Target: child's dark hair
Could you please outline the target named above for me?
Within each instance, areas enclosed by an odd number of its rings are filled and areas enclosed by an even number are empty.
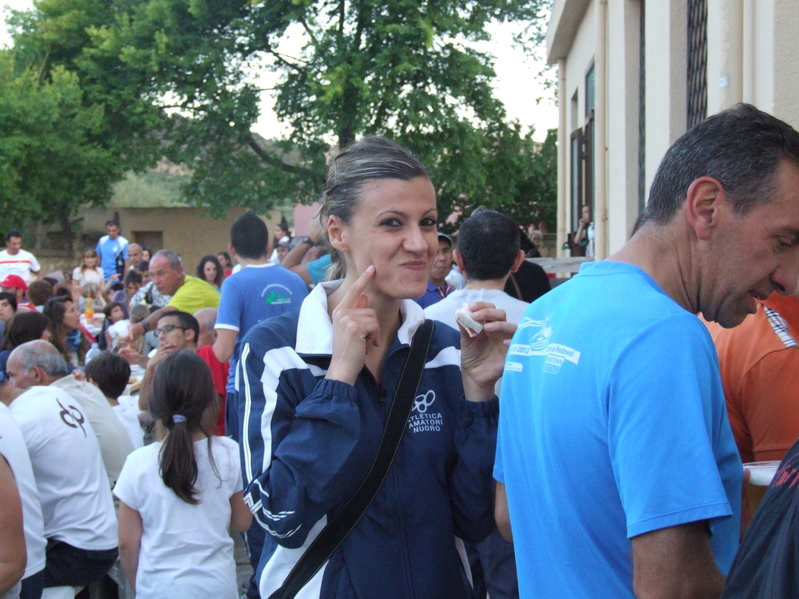
[[[116,307],[123,308],[121,302],[110,302],[103,308],[103,312],[106,318],[110,319],[112,311]],[[123,311],[124,313],[124,308]]]
[[[117,399],[123,394],[131,375],[131,369],[126,360],[117,354],[108,352],[102,352],[89,361],[84,370],[86,377],[96,384],[102,393],[108,398]]]
[[[216,415],[212,414],[213,418],[206,417],[206,411],[210,408],[214,413],[219,408],[210,370],[206,363],[191,350],[185,349],[169,356],[156,368],[150,401],[150,410],[169,432],[160,451],[161,476],[166,486],[173,490],[180,499],[191,504],[197,504],[195,484],[198,476],[198,469],[193,445],[192,434],[201,430],[208,438],[208,452],[215,474],[216,470],[211,451],[211,435],[204,423],[216,420]]]

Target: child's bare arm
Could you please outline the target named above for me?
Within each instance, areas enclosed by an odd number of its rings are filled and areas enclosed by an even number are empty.
[[[252,522],[252,514],[244,502],[241,490],[230,497],[231,513],[231,521],[230,526],[234,531],[243,533],[249,530]]]
[[[138,511],[132,509],[123,502],[120,501],[118,516],[119,536],[119,551],[120,559],[123,569],[131,587],[135,594],[136,575],[138,567],[139,555],[142,533],[142,521],[141,516]]]

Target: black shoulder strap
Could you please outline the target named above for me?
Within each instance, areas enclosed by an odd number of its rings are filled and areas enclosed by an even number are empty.
[[[346,504],[327,524],[308,548],[288,575],[280,588],[270,595],[269,599],[292,599],[319,570],[344,541],[360,520],[384,481],[395,456],[413,406],[424,367],[434,327],[433,320],[425,320],[414,335],[410,349],[388,417],[380,445],[371,469],[358,489]]]

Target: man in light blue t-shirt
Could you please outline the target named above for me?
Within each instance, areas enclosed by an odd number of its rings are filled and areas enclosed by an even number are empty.
[[[738,544],[742,469],[727,417],[715,346],[696,313],[729,328],[737,325],[775,290],[786,295],[796,290],[799,259],[799,133],[781,121],[745,104],[704,120],[678,140],[666,154],[655,177],[640,225],[630,241],[608,260],[584,265],[577,276],[532,304],[526,312],[509,347],[503,379],[500,420],[494,476],[498,482],[496,514],[501,532],[514,540],[521,597],[618,598],[651,597],[719,597]]]
[[[242,270],[227,278],[223,284],[215,328],[217,336],[213,349],[218,360],[222,362],[230,360],[230,366],[225,408],[226,434],[239,442],[240,420],[238,396],[235,383],[241,341],[249,330],[258,323],[271,317],[299,307],[308,293],[307,286],[300,276],[280,266],[272,265],[268,256],[268,230],[264,222],[252,212],[248,212],[235,220],[231,228],[230,254],[237,258]],[[252,566],[256,570],[265,538],[264,532],[255,521],[246,536]],[[252,580],[247,592],[247,597],[258,597],[257,584]]]
[[[121,272],[117,264],[121,265],[121,271],[124,271],[124,261],[128,259],[128,240],[121,236],[119,223],[113,220],[109,220],[106,224],[107,235],[101,237],[96,246],[96,251],[100,259],[100,265],[103,270],[104,276],[104,280],[108,281],[111,276]]]

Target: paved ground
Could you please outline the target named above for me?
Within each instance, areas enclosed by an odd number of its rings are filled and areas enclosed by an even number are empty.
[[[231,532],[234,542],[234,554],[236,565],[238,588],[241,590],[246,588],[253,573],[253,570],[249,562],[245,544],[240,533]]]

